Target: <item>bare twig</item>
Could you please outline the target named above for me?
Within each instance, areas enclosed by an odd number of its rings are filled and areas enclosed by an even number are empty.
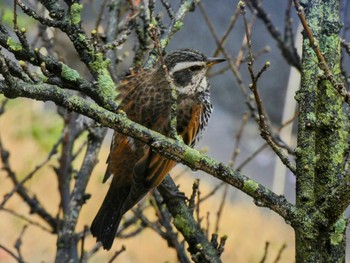
[[[283,163],[294,173],[296,172],[295,164],[293,164],[285,154],[272,135],[271,129],[267,122],[266,114],[259,91],[257,85],[259,79],[262,75],[270,66],[269,62],[266,62],[265,64],[257,74],[255,74],[253,69],[254,61],[252,49],[252,44],[250,36],[250,33],[247,21],[245,15],[245,4],[241,1],[239,4],[243,18],[244,23],[246,30],[246,34],[248,46],[248,51],[250,59],[248,63],[248,69],[251,77],[252,83],[250,86],[250,88],[253,92],[257,107],[258,113],[259,122],[258,123],[261,131],[261,135],[278,156]]]
[[[266,148],[267,148],[268,144],[266,143],[265,143],[262,145],[253,152],[249,157],[244,160],[241,164],[237,165],[236,169],[237,171],[241,171],[243,168],[244,167],[251,161]]]
[[[265,263],[267,256],[270,243],[267,241],[265,244],[264,254],[261,260],[260,259],[260,263]]]
[[[170,3],[165,0],[161,0],[162,5],[164,6],[167,12],[170,19],[173,20],[174,20],[175,16],[175,13],[170,4]]]
[[[24,216],[18,213],[17,212],[7,208],[3,207],[1,210],[1,211],[6,212],[22,220],[23,220],[30,225],[36,226],[37,227],[46,232],[51,233],[52,233],[52,230],[39,223]]]
[[[282,254],[285,250],[287,247],[286,243],[285,245],[284,243],[279,250],[277,255],[274,261],[272,262],[274,263],[278,263],[281,259]]]
[[[348,42],[344,39],[342,39],[341,42],[342,47],[343,47],[348,54],[349,56],[350,54],[350,42]]]
[[[240,152],[239,148],[243,132],[250,117],[250,113],[245,112],[243,115],[240,127],[236,135],[235,139],[235,143],[233,153],[229,162],[229,164],[232,168],[233,167]]]
[[[234,27],[239,16],[240,12],[239,8],[237,7],[235,10],[234,14],[231,16],[229,25],[228,26],[226,30],[221,38],[219,42],[219,45],[217,45],[216,49],[214,52],[213,57],[214,57],[218,56],[221,51],[221,48],[219,47],[224,47],[227,39],[230,33]]]
[[[25,232],[25,231],[27,228],[26,224],[22,229],[22,230],[19,236],[16,241],[14,246],[17,252],[18,256],[21,260],[22,261],[24,261],[21,250],[23,236]]]
[[[199,227],[201,226],[202,217],[201,219],[200,215],[200,203],[199,203],[201,192],[199,188],[199,184],[198,183],[197,198],[197,202],[195,207],[196,215],[196,220]]]
[[[66,25],[65,22],[57,20],[51,20],[39,15],[33,10],[26,5],[20,0],[15,0],[16,3],[17,1],[17,5],[22,9],[24,13],[36,20],[40,22],[43,26],[44,25],[51,27],[63,28]]]
[[[121,36],[112,42],[108,43],[101,47],[101,51],[105,52],[105,51],[109,50],[113,50],[114,49],[122,46],[127,40],[129,35],[130,35],[131,31],[128,29],[126,29]]]
[[[126,251],[126,248],[123,244],[121,248],[121,249],[116,251],[113,256],[112,256],[108,262],[108,263],[112,263],[122,252]]]
[[[4,245],[0,244],[0,249],[2,249],[6,252],[16,260],[17,260],[18,263],[24,263],[24,261],[18,256],[16,254],[6,247]]]
[[[281,50],[288,63],[295,67],[299,70],[301,69],[300,58],[294,46],[294,42],[289,41],[289,44],[286,43],[278,29],[274,25],[271,21],[268,15],[262,7],[261,0],[251,0],[245,2],[255,10],[258,17],[258,18],[262,20],[272,37],[275,39],[278,44],[278,46]],[[286,25],[288,31],[288,25]]]
[[[293,0],[288,0],[287,2],[287,6],[285,12],[285,16],[284,37],[284,41],[285,43],[291,45],[289,46],[293,46],[295,42],[294,40],[293,27],[293,20],[291,16],[292,12],[293,2]]]
[[[100,7],[99,14],[97,15],[97,19],[95,25],[95,29],[97,32],[98,35],[99,31],[98,31],[100,26],[103,19],[103,17],[107,4],[110,1],[108,0],[103,0],[103,2],[101,6]]]
[[[81,239],[81,253],[79,261],[79,263],[83,263],[85,259],[86,254],[85,249],[85,240],[86,236],[89,231],[89,227],[85,225],[84,228],[83,233]]]
[[[206,226],[205,231],[207,237],[209,237],[210,223],[210,213],[211,212],[207,211],[206,216],[206,224],[207,222]]]
[[[229,236],[225,235],[221,237],[220,240],[219,247],[218,245],[217,249],[220,256],[224,251],[224,249],[226,242],[226,240],[229,238],[227,237]]]
[[[8,151],[4,148],[2,144],[1,137],[0,138],[0,158],[3,164],[3,168],[7,173],[12,182],[15,187],[18,186],[17,191],[17,192],[26,204],[29,206],[32,213],[36,213],[49,224],[52,228],[52,232],[56,233],[58,227],[59,221],[46,211],[36,197],[30,197],[27,191],[23,186],[19,184],[19,182],[15,173],[12,169],[10,165],[9,160],[10,155]]]
[[[173,18],[170,23],[166,28],[165,32],[159,37],[159,42],[162,50],[163,49],[168,45],[168,44],[170,40],[175,33],[182,28],[182,22],[184,19],[187,13],[191,11],[197,2],[198,1],[192,0],[182,0],[180,6],[176,12]],[[157,60],[158,55],[154,52],[151,52],[151,53],[146,63],[145,68],[149,68],[154,65]],[[156,50],[158,48],[155,48],[155,52]]]
[[[0,116],[5,112],[5,108],[7,103],[8,103],[9,100],[7,99],[3,99],[0,104]]]
[[[205,201],[207,199],[214,195],[221,187],[225,185],[225,182],[221,182],[217,185],[208,193],[199,200],[200,203]]]
[[[91,196],[85,192],[89,179],[96,164],[100,148],[107,129],[103,128],[96,128],[89,131],[88,140],[88,144],[82,164],[76,178],[72,191],[68,187],[63,193],[67,192],[69,196],[67,203],[67,208],[62,224],[61,224],[57,242],[62,245],[58,249],[56,256],[56,262],[64,262],[68,259],[73,259],[78,261],[77,243],[79,239],[77,234],[75,232],[79,214],[83,205]],[[80,131],[75,126],[73,133]],[[70,162],[66,165],[71,165]],[[66,148],[70,151],[72,149]],[[66,161],[69,162],[69,158]],[[71,184],[71,181],[67,182]]]
[[[199,190],[199,184],[200,180],[199,179],[195,179],[192,185],[192,193],[190,197],[188,202],[188,206],[191,212],[193,213],[194,210],[196,205],[195,201],[197,194],[197,193]]]
[[[265,149],[266,149],[268,145],[269,144],[265,143],[258,148],[247,158],[240,164],[236,167],[236,170],[241,171],[245,165],[246,165],[251,161],[260,153]],[[278,132],[282,131],[280,130],[282,129],[293,122],[296,118],[298,116],[298,112],[294,112],[296,113],[288,120],[279,127]]]
[[[11,197],[14,193],[18,191],[19,187],[22,187],[28,180],[32,179],[35,174],[51,160],[52,156],[56,154],[62,140],[62,135],[61,135],[58,140],[53,146],[53,147],[47,156],[44,161],[43,161],[35,167],[33,171],[32,171],[27,175],[20,181],[14,187],[10,192],[6,194],[3,200],[0,205],[0,210],[4,207],[6,203]]]
[[[225,202],[226,204],[226,199],[228,191],[228,186],[226,183],[225,185],[222,196],[218,211],[217,212],[217,217],[215,227],[215,231],[213,232],[217,233],[219,232],[220,222],[224,208]]]
[[[249,97],[247,88],[244,84],[243,78],[238,69],[238,67],[232,58],[230,54],[224,47],[221,43],[213,24],[212,23],[209,16],[204,8],[201,3],[198,4],[200,12],[202,13],[206,23],[214,39],[217,46],[220,50],[220,51],[224,56],[229,66],[232,73],[235,77],[239,87],[244,97],[245,101],[247,105],[251,111],[253,116],[255,116],[255,111],[256,111],[255,107],[251,101]]]

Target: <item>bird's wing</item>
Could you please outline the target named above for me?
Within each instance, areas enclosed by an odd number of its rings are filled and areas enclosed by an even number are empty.
[[[114,131],[109,156],[107,160],[108,165],[103,181],[104,183],[112,174],[114,177],[118,177],[118,179],[113,179],[118,181],[119,184],[130,184],[132,181],[133,167],[142,154],[138,150],[140,143],[132,138]]]
[[[186,126],[185,127],[180,135],[181,135],[183,139],[185,144],[190,145],[192,146],[196,140],[196,138],[199,132],[203,109],[203,105],[201,104],[197,104],[192,107],[191,112],[191,117],[188,121],[188,125]]]
[[[121,102],[136,89],[140,86],[142,86],[144,82],[148,80],[150,74],[150,70],[141,70],[143,71],[135,72],[131,72],[131,74],[123,78],[118,85],[116,89],[117,95],[116,99],[119,103]],[[125,111],[128,109],[122,109]]]
[[[144,149],[142,157],[138,159],[134,169],[133,187],[131,191],[132,199],[136,199],[134,194],[139,193],[140,195],[144,191],[148,192],[151,189],[159,185],[168,173],[177,163],[171,160],[170,160],[159,154],[154,152],[149,146],[144,146]],[[155,118],[151,128],[158,129],[163,131],[167,129],[170,121],[163,118]],[[162,112],[157,114],[163,114]]]
[[[165,177],[176,164],[176,162],[165,157],[159,154],[152,151],[150,147],[146,146],[143,155],[135,165],[134,174],[133,187],[136,188],[130,192],[138,192],[136,189],[141,186],[146,186],[147,190],[151,189],[159,185]],[[191,118],[188,123],[187,127],[185,127],[180,135],[181,135],[185,143],[189,145],[194,142],[199,130],[199,126],[203,106],[199,105],[192,106],[192,111]]]

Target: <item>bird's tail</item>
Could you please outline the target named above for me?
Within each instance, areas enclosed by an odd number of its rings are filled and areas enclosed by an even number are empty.
[[[115,189],[112,184],[97,214],[94,219],[90,228],[92,235],[98,239],[96,240],[101,242],[104,249],[109,250],[113,243],[120,222],[123,215],[126,211],[123,209],[123,205],[128,194],[129,190],[125,188],[119,188]]]

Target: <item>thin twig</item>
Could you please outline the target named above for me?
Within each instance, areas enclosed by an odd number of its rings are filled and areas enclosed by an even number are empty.
[[[238,18],[240,14],[240,11],[238,7],[235,10],[234,14],[231,17],[230,22],[225,32],[221,38],[219,42],[219,44],[214,52],[213,57],[219,56],[221,49],[220,47],[224,47],[227,39],[230,33],[234,27]]]
[[[287,247],[286,243],[285,245],[284,243],[279,250],[277,255],[274,261],[272,262],[274,263],[278,263],[280,261],[282,254],[285,250]]]
[[[100,26],[103,19],[103,15],[105,11],[107,4],[110,1],[108,0],[104,0],[101,6],[100,7],[99,14],[97,15],[97,19],[95,25],[95,31],[96,29],[97,33],[99,33],[98,31]]]
[[[170,4],[165,0],[161,0],[162,5],[164,6],[167,12],[170,19],[173,20],[174,20],[175,16],[175,14]]]
[[[4,148],[2,144],[1,137],[0,138],[0,158],[3,164],[3,169],[6,171],[14,186],[18,186],[17,192],[21,197],[25,203],[29,206],[32,213],[36,213],[49,224],[52,228],[52,232],[56,233],[59,222],[60,221],[53,217],[44,209],[39,201],[36,197],[30,197],[27,191],[23,186],[19,184],[19,182],[15,173],[12,169],[10,165],[9,160],[10,155],[8,151]]]
[[[210,223],[210,213],[211,212],[207,211],[206,216],[206,221],[207,225],[206,223],[205,233],[207,237],[209,237]]]
[[[79,261],[79,263],[83,263],[85,259],[86,254],[85,249],[85,240],[86,236],[89,231],[89,227],[85,225],[84,228],[83,233],[81,239],[81,253]]]
[[[3,99],[0,104],[0,116],[5,112],[5,108],[7,103],[8,103],[9,100],[7,99]]]
[[[348,42],[344,39],[342,39],[341,42],[342,47],[343,47],[348,54],[349,56],[350,54],[350,42]]]
[[[270,243],[267,241],[265,244],[264,254],[261,260],[260,259],[260,263],[265,263],[267,257],[268,251],[268,250]]]
[[[247,158],[240,164],[236,167],[237,172],[238,171],[241,171],[243,168],[245,166],[251,161],[260,153],[265,149],[266,149],[268,145],[269,144],[265,143],[258,148]],[[298,115],[298,112],[294,112],[296,113],[288,120],[279,127],[278,132],[279,132],[285,127],[290,124],[295,120]]]
[[[17,260],[18,263],[24,263],[24,261],[13,252],[9,249],[3,245],[1,243],[0,245],[0,249],[2,249],[6,252],[16,260]]]
[[[18,32],[17,16],[17,0],[13,0],[13,25],[15,33],[17,30]]]
[[[0,209],[2,209],[5,205],[6,203],[11,197],[15,192],[17,192],[20,187],[24,186],[24,185],[28,180],[32,179],[34,175],[50,161],[53,155],[54,156],[57,152],[58,148],[60,145],[63,137],[62,134],[61,134],[58,140],[53,146],[51,150],[47,156],[44,161],[43,161],[39,164],[27,175],[20,181],[16,184],[10,192],[5,195],[3,200],[0,205]]]
[[[258,148],[247,158],[240,164],[236,167],[237,172],[238,171],[241,171],[243,168],[244,167],[251,161],[266,148],[267,148],[268,144],[266,143],[265,143]]]
[[[199,200],[200,203],[205,201],[207,199],[215,194],[221,187],[225,185],[225,182],[220,182],[219,184],[215,186],[212,190]]]
[[[200,2],[198,5],[199,9],[203,15],[203,16],[211,34],[215,41],[217,46],[218,47],[228,63],[232,73],[235,77],[238,84],[239,89],[240,89],[249,108],[253,113],[254,116],[256,111],[255,107],[251,101],[249,97],[247,88],[244,84],[243,78],[230,54],[224,47],[220,42],[220,41],[219,37],[218,37],[213,24],[211,21],[209,16],[204,8]]]
[[[215,227],[215,233],[218,233],[219,231],[221,217],[224,209],[224,207],[226,203],[226,199],[228,191],[228,186],[226,183],[224,189],[222,196],[218,211],[217,212],[217,217]]]
[[[285,42],[280,32],[277,27],[276,28],[270,19],[269,16],[262,7],[261,5],[262,1],[260,0],[251,0],[245,2],[255,10],[258,17],[265,25],[267,29],[271,35],[276,41],[278,45],[278,46],[281,50],[283,55],[288,63],[295,67],[300,71],[301,69],[301,65],[300,61],[301,61],[296,49],[294,46],[294,42],[289,42],[289,44]]]
[[[283,163],[295,174],[296,169],[295,164],[290,161],[281,148],[272,135],[271,129],[267,122],[267,115],[263,105],[260,93],[258,89],[257,84],[260,78],[265,71],[269,68],[270,64],[269,62],[266,62],[259,72],[255,74],[253,69],[254,61],[252,49],[252,43],[250,35],[250,31],[248,25],[245,14],[245,6],[244,2],[240,1],[239,5],[241,9],[241,12],[243,16],[243,20],[246,30],[246,34],[248,46],[248,51],[250,59],[248,63],[248,69],[252,82],[250,88],[254,95],[255,101],[257,106],[258,114],[259,121],[258,122],[260,129],[261,135],[273,150],[278,156]]]
[[[108,263],[112,263],[122,252],[126,251],[126,248],[123,244],[121,248],[121,249],[116,251],[113,256],[112,256],[108,262]]]
[[[251,115],[249,115],[251,114],[246,112],[245,114],[244,112],[242,119],[241,124],[238,131],[236,135],[234,148],[233,153],[229,162],[229,164],[232,168],[233,167],[240,152],[239,148],[243,132],[249,119]]]
[[[293,20],[291,16],[293,4],[293,2],[292,0],[288,0],[287,2],[287,6],[285,11],[285,15],[284,24],[285,24],[284,29],[284,41],[287,45],[288,42],[290,46],[294,45],[295,41],[294,42],[293,25]]]
[[[44,226],[39,223],[28,218],[10,209],[3,207],[1,210],[1,211],[6,212],[22,220],[23,220],[30,225],[36,226],[42,230],[51,234],[52,232],[52,230]]]
[[[22,230],[19,236],[16,241],[14,246],[18,254],[18,257],[22,260],[20,261],[24,261],[21,250],[23,236],[25,232],[26,228],[27,230],[27,225],[25,225]]]
[[[198,185],[197,198],[197,200],[195,208],[196,208],[196,218],[199,228],[201,225],[202,218],[201,220],[200,216],[200,204],[199,202],[201,193]]]
[[[190,197],[188,202],[188,206],[191,212],[193,213],[194,210],[196,205],[195,202],[195,201],[199,187],[199,183],[200,181],[199,179],[195,179],[192,185],[192,193]]]

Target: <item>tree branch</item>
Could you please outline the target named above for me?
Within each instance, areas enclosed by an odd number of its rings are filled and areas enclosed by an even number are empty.
[[[200,226],[193,216],[185,202],[184,198],[180,197],[174,197],[173,191],[178,191],[177,187],[169,175],[163,181],[161,187],[158,187],[159,190],[164,199],[164,201],[174,220],[174,224],[177,229],[181,232],[189,246],[188,250],[191,254],[192,258],[195,262],[203,263],[208,262],[208,263],[215,262],[221,262],[217,249],[210,243],[205,234],[202,230]]]
[[[324,71],[325,76],[327,79],[332,85],[334,89],[336,89],[339,94],[344,100],[347,104],[350,104],[350,94],[347,90],[344,84],[344,83],[338,81],[332,72],[319,46],[317,39],[315,39],[311,30],[306,20],[304,13],[304,9],[300,4],[298,0],[293,0],[297,13],[305,31],[305,33],[310,42],[310,46],[314,51],[318,59],[319,63],[319,68]],[[341,27],[340,23],[338,26]]]
[[[151,146],[153,150],[162,154],[168,158],[184,164],[195,170],[199,169],[210,174],[219,179],[241,190],[255,199],[258,205],[267,207],[279,214],[286,220],[293,222],[295,214],[295,207],[285,200],[284,196],[278,196],[270,190],[229,167],[202,154],[198,151],[180,142],[148,129],[128,119],[126,115],[122,113],[113,113],[101,107],[96,104],[51,85],[46,84],[36,85],[20,82],[12,82],[10,88],[4,81],[0,81],[0,93],[12,98],[17,97],[25,97],[43,101],[52,101],[58,105],[63,107],[70,111],[74,111],[91,118],[100,123],[100,124],[137,139]]]

